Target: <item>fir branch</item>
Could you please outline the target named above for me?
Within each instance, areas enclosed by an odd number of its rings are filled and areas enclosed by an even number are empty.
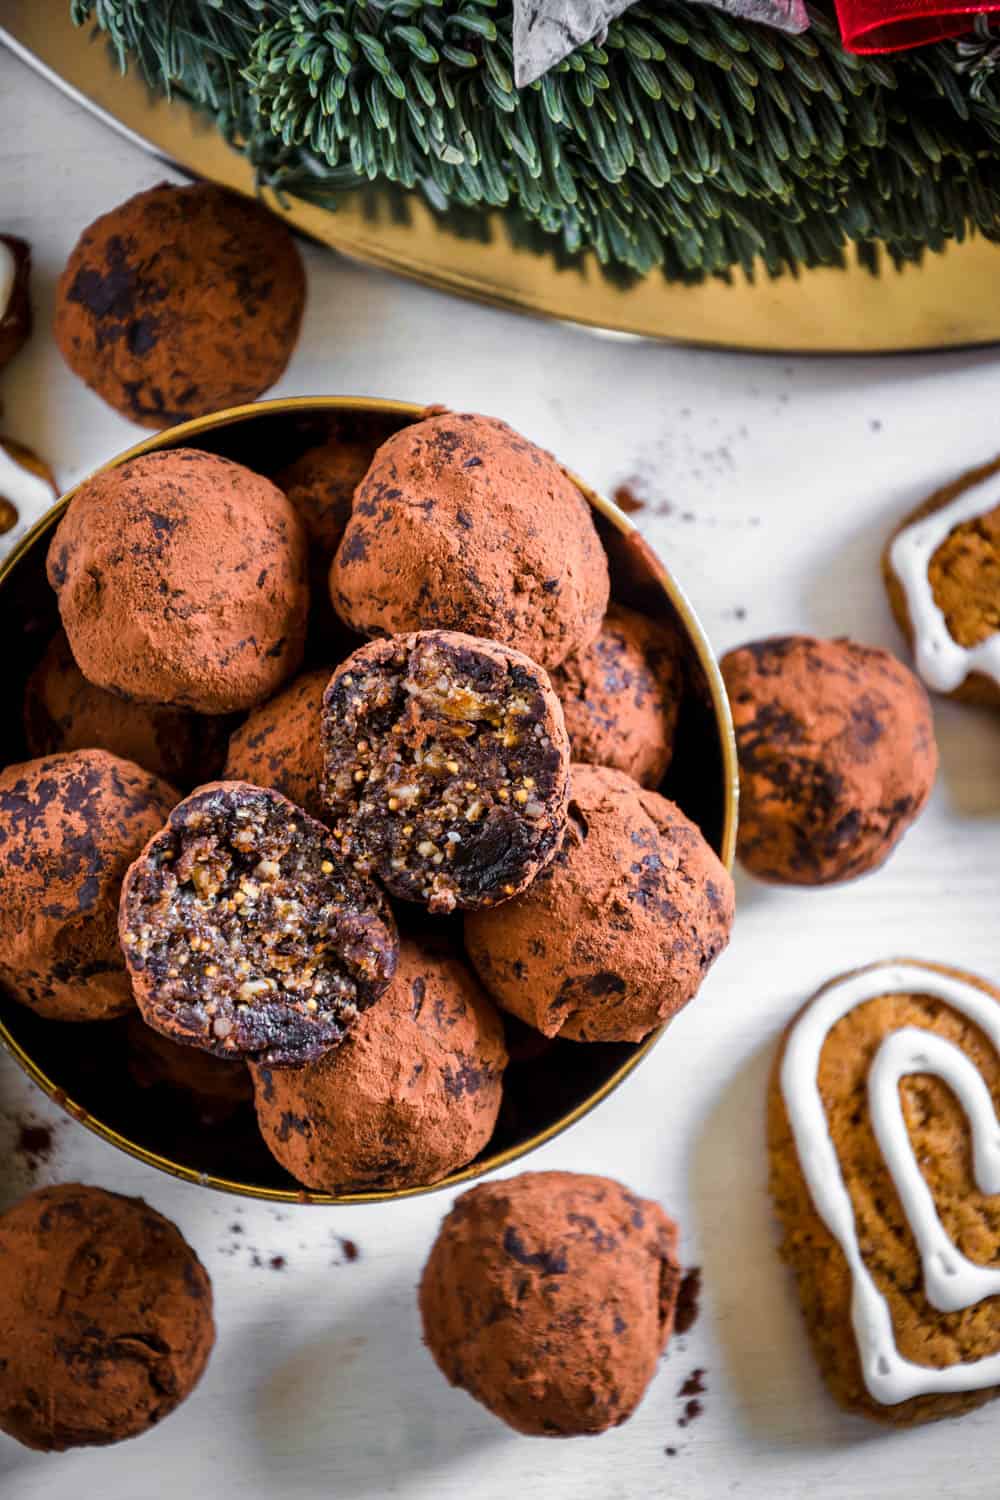
[[[253,160],[262,182],[333,206],[345,190],[374,182],[417,190],[467,232],[481,233],[483,210],[501,208],[515,236],[555,244],[566,258],[590,248],[609,269],[641,274],[658,265],[672,278],[689,280],[762,264],[771,275],[803,265],[840,264],[850,242],[874,266],[881,245],[898,264],[976,229],[1000,239],[1000,105],[990,67],[969,68],[961,44],[941,44],[897,59],[859,58],[843,52],[831,20],[816,13],[810,33],[794,38],[735,20],[706,6],[641,2],[534,86],[514,91],[509,0],[180,0],[152,6],[141,0],[72,0],[76,21],[93,20],[106,32],[123,66],[134,55],[147,78],[214,111],[221,130]]]

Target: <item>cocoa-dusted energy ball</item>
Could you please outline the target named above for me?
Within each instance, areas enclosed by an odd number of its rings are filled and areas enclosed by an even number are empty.
[[[254,710],[231,737],[225,767],[225,779],[245,781],[279,791],[319,821],[326,821],[328,814],[322,794],[323,754],[321,723],[323,696],[331,675],[331,668],[320,668],[302,674],[277,696]]]
[[[310,447],[275,477],[275,481],[288,497],[302,519],[310,543],[310,559],[325,582],[335,553],[350,518],[354,493],[370,466],[377,446],[376,439],[344,433],[334,433],[328,440]]]
[[[120,907],[120,939],[139,1008],[146,1022],[171,1039],[229,1058],[295,1066],[317,1058],[340,1041],[351,1024],[387,987],[395,968],[398,942],[392,916],[377,888],[343,865],[328,831],[278,793],[239,782],[221,782],[202,787],[174,808],[166,827],[152,838],[125,876]]]
[[[99,750],[81,750],[9,766],[0,772],[0,984],[17,999],[50,1020],[97,1021],[127,1012],[134,1003],[117,938],[117,908],[124,871],[168,814],[178,795],[169,785],[131,763]]]
[[[492,417],[438,414],[402,430],[382,445],[355,496],[353,512],[331,570],[330,587],[335,607],[354,629],[377,636],[431,628],[463,630],[514,647],[549,668],[595,637],[609,599],[608,565],[586,500],[552,457]]]
[[[396,897],[426,902],[432,911],[496,904],[524,889],[554,854],[565,823],[569,753],[561,708],[544,671],[522,653],[457,632],[427,631],[371,642],[351,655],[334,673],[324,699],[325,790],[331,826],[344,858],[375,872]]]
[[[916,677],[889,652],[842,639],[822,640],[806,636],[785,636],[755,641],[728,653],[720,662],[733,713],[740,769],[739,859],[752,874],[774,882],[820,886],[863,875],[881,865],[925,805],[936,775],[937,752],[928,697]]]
[[[572,768],[568,826],[560,850],[551,864],[521,896],[495,909],[468,913],[464,924],[467,952],[486,988],[501,1006],[544,1033],[583,1041],[637,1041],[671,1017],[695,995],[710,966],[727,945],[733,920],[734,896],[731,877],[695,825],[673,803],[616,770],[574,764]]]
[[[0,1429],[29,1448],[46,1451],[111,1444],[143,1433],[163,1419],[191,1394],[207,1363],[215,1338],[210,1280],[194,1252],[171,1222],[137,1198],[127,1198],[90,1185],[68,1184],[37,1190],[6,1211],[0,1218]]]
[[[669,767],[683,687],[679,641],[672,630],[620,605],[612,604],[595,640],[552,671],[552,683],[562,704],[574,761],[617,768],[645,786],[656,787]]]
[[[639,1198],[613,1179],[551,1170],[480,1185],[460,1197],[443,1223],[423,1272],[419,1295],[425,1342],[449,1383],[461,1387],[514,1429],[527,1435],[566,1436],[600,1433],[627,1420],[638,1406],[671,1334],[680,1278],[676,1226],[655,1202]]]
[[[274,693],[296,668],[302,656],[308,603],[304,533],[292,506],[273,484],[240,465],[199,450],[181,449],[148,454],[93,476],[78,488],[53,537],[48,554],[48,578],[58,596],[61,618],[75,659],[89,681],[129,699],[217,714],[246,710]]]
[[[158,428],[256,399],[281,376],[297,341],[305,300],[305,273],[292,236],[280,220],[257,203],[205,182],[179,187],[164,183],[137,195],[97,219],[80,237],[60,278],[56,292],[55,337],[71,370],[118,412],[136,422]]]
[[[305,1187],[335,1192],[409,1188],[433,1183],[472,1160],[487,1145],[496,1124],[507,1057],[500,1018],[467,965],[444,949],[403,938],[395,978],[379,1003],[364,1013],[340,1048],[299,1070],[253,1067],[258,1118],[264,1139],[278,1161]]]
[[[176,1043],[146,1024],[139,1012],[135,1011],[128,1017],[126,1046],[128,1072],[134,1083],[142,1090],[169,1090],[172,1103],[180,1098],[205,1126],[225,1123],[240,1109],[252,1102],[253,1090],[249,1072],[244,1063],[217,1057],[198,1048]]]
[[[64,632],[58,631],[27,682],[24,705],[24,724],[27,747],[33,757],[77,749],[100,748],[131,761],[175,785],[185,789],[218,776],[225,758],[227,721],[161,705],[131,702],[88,682],[77,665]]]

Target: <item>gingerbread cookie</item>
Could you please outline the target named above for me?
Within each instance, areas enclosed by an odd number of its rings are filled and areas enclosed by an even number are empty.
[[[1000,707],[1000,458],[966,473],[931,496],[906,519],[889,540],[883,555],[883,572],[893,614],[913,647],[919,674],[930,689],[965,701]]]
[[[31,251],[26,241],[13,236],[0,234],[0,370],[21,350],[30,335],[32,322],[29,290]]]
[[[832,1394],[846,1408],[900,1426],[962,1413],[1000,1394],[1000,1026],[1000,990],[981,979],[941,965],[893,959],[833,979],[806,1005],[787,1030],[771,1083],[768,1127],[771,1192],[783,1233],[782,1256],[794,1271],[814,1351]]]

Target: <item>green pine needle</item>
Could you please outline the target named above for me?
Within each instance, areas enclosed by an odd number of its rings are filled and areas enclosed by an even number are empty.
[[[833,20],[817,11],[810,32],[793,38],[681,0],[641,1],[609,27],[605,41],[585,46],[521,93],[514,90],[510,0],[171,0],[71,0],[76,23],[94,22],[107,36],[123,69],[134,59],[148,81],[211,111],[224,135],[250,158],[262,183],[334,208],[344,191],[372,184],[419,190],[457,232],[483,238],[485,209],[504,209],[511,236],[566,260],[590,249],[616,279],[661,268],[669,278],[689,281],[742,269],[776,274],[805,265],[842,265],[849,245],[874,270],[882,248],[899,265],[975,230],[1000,240],[1000,38],[983,28],[969,41],[939,44],[893,58],[858,58],[842,51]]]

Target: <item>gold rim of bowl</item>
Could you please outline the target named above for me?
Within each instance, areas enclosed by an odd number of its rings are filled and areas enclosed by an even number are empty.
[[[202,1172],[164,1156],[121,1134],[69,1096],[35,1061],[0,1020],[0,1041],[37,1086],[78,1123],[139,1161],[185,1181],[239,1196],[288,1204],[342,1205],[393,1201],[462,1185],[520,1159],[576,1124],[620,1086],[660,1040],[666,1027],[658,1028],[584,1100],[542,1130],[516,1144],[482,1157],[432,1184],[405,1188],[334,1194],[291,1188],[271,1188]],[[731,871],[735,852],[738,794],[736,746],[728,701],[719,668],[704,631],[684,593],[648,544],[642,543],[643,559],[679,618],[708,684],[722,759],[722,830],[718,854]],[[94,470],[102,472],[144,454],[190,441],[218,428],[247,422],[266,414],[382,413],[415,421],[424,416],[426,406],[377,398],[327,396],[286,398],[239,406],[170,427],[140,442]],[[0,565],[1,589],[20,563],[54,527],[84,480],[71,489],[30,529]],[[571,473],[571,477],[593,508],[624,536],[639,536],[638,529],[617,506]]]

